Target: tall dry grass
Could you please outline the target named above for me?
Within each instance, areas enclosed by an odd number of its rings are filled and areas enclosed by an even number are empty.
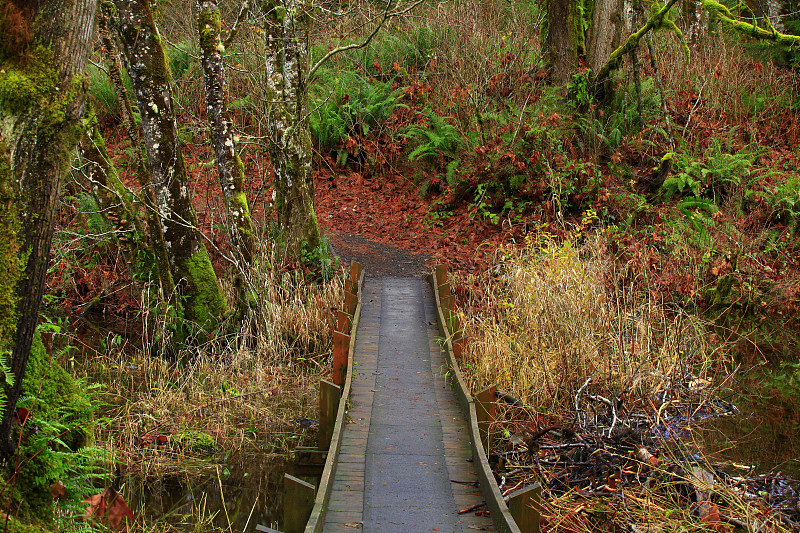
[[[475,287],[463,310],[463,325],[469,344],[462,362],[470,387],[474,391],[496,384],[531,406],[557,411],[570,408],[577,390],[591,378],[589,390],[602,391],[631,404],[631,400],[664,396],[675,384],[686,384],[699,379],[713,380],[713,372],[720,366],[706,341],[706,330],[697,318],[663,305],[655,299],[644,278],[634,285],[625,281],[621,266],[609,255],[602,237],[596,234],[580,245],[570,241],[560,245],[546,237],[529,237],[524,247],[500,249],[494,274],[481,277],[471,275],[456,279],[455,283]]]
[[[316,425],[307,422],[318,419],[318,383],[328,373],[334,310],[343,298],[342,276],[337,273],[329,281],[310,281],[297,271],[280,268],[279,257],[260,257],[244,274],[251,294],[251,310],[243,320],[231,319],[219,329],[223,333],[202,345],[167,357],[152,349],[152,340],[165,325],[162,317],[146,317],[144,323],[149,324],[138,341],[109,333],[101,345],[85,349],[85,356],[75,364],[74,372],[102,385],[104,402],[97,437],[113,459],[110,468],[137,518],[136,529],[140,531],[217,531],[209,525],[217,510],[193,501],[186,511],[156,517],[146,505],[151,489],[166,483],[197,487],[218,483],[228,461],[281,464],[295,446],[314,443]],[[224,493],[235,502],[240,488],[226,484]]]

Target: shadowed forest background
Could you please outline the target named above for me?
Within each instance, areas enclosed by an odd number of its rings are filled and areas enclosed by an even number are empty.
[[[336,254],[356,235],[373,244],[374,255],[411,254],[419,264],[447,263],[467,342],[462,366],[474,392],[496,383],[519,401],[499,417],[497,477],[543,484],[542,528],[546,531],[790,531],[799,529],[800,261],[800,121],[800,6],[786,2],[563,0],[342,1],[4,0],[0,2],[0,362],[3,527],[9,531],[252,531],[257,523],[280,528],[280,478],[294,446],[315,443],[319,378],[329,373],[334,314],[342,299],[344,271]],[[604,442],[612,456],[547,456],[548,445],[569,448],[576,438]],[[511,468],[505,454],[524,449]],[[555,436],[542,428],[571,427]]]

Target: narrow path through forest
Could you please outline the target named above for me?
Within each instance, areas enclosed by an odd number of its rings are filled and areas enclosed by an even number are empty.
[[[471,453],[466,423],[444,375],[445,366],[438,343],[433,297],[425,280],[409,277],[369,277],[365,282],[362,298],[362,312],[354,354],[355,367],[349,415],[324,528],[324,532],[351,531],[358,526],[371,533],[492,531],[490,518],[467,513],[460,515],[458,511],[483,501],[477,487],[477,478],[470,461]]]

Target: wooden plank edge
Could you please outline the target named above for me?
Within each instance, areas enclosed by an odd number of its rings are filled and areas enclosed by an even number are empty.
[[[481,442],[474,400],[467,387],[452,348],[451,335],[447,327],[439,296],[436,276],[432,273],[429,278],[433,288],[438,323],[440,332],[445,340],[442,346],[449,367],[454,379],[454,392],[467,418],[474,464],[477,468],[478,479],[482,495],[485,499],[495,526],[501,533],[522,533],[510,512],[497,485],[485,451]]]
[[[362,268],[358,284],[357,293],[358,299],[352,322],[350,334],[350,342],[348,354],[348,363],[345,383],[343,387],[336,419],[325,465],[317,490],[314,506],[305,529],[305,533],[321,533],[325,522],[327,507],[332,490],[334,477],[341,447],[341,441],[345,426],[347,406],[351,389],[352,381],[354,348],[356,341],[361,312],[361,297],[365,274]]]

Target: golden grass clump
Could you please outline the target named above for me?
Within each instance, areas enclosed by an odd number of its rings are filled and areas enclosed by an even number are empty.
[[[609,257],[602,236],[592,236],[579,246],[571,240],[558,244],[548,238],[529,238],[521,249],[510,247],[500,251],[499,260],[493,272],[482,277],[470,276],[454,281],[475,288],[464,305],[463,328],[469,342],[462,364],[472,391],[478,391],[495,383],[529,405],[556,410],[570,406],[578,389],[591,377],[591,390],[603,390],[621,399],[645,398],[664,393],[676,383],[688,383],[701,377],[705,380],[712,364],[702,325],[690,316],[656,302],[645,281],[634,286],[624,283],[620,265]]]

